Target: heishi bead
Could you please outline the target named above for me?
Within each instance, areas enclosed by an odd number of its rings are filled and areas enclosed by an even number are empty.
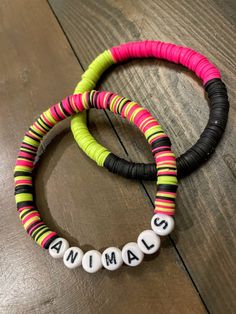
[[[102,263],[104,267],[105,268],[111,271],[113,271],[121,267],[123,263],[122,255],[121,250],[115,247],[108,247],[102,254]]]
[[[151,226],[153,230],[156,234],[161,236],[165,236],[169,234],[173,231],[174,227],[174,220],[171,216],[159,213],[156,213],[152,218],[151,222]]]
[[[129,266],[135,266],[139,265],[142,261],[144,257],[144,255],[142,251],[140,249],[137,243],[133,242],[130,242],[125,245],[122,250],[122,257],[125,264]]]
[[[65,255],[64,254],[69,247],[69,244],[67,240],[63,238],[59,237],[52,242],[49,247],[49,254],[54,258],[61,258]]]
[[[83,257],[82,260],[82,265],[85,271],[89,272],[90,273],[94,273],[101,269],[102,267],[101,253],[99,251],[95,250],[91,250],[87,252],[86,252]]]
[[[138,245],[142,252],[146,254],[153,254],[159,250],[160,244],[161,243],[160,238],[154,231],[150,230],[145,230],[139,234],[137,241]]]
[[[63,257],[63,261],[66,267],[70,268],[68,269],[73,269],[81,265],[82,264],[83,252],[80,248],[76,247],[71,247],[67,249]]]

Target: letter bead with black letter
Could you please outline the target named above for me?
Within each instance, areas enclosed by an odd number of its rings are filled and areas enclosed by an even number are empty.
[[[69,247],[69,244],[67,240],[63,238],[59,237],[60,238],[57,238],[51,243],[49,247],[49,251],[50,255],[54,258],[61,258],[65,255],[64,254]]]
[[[133,242],[130,242],[125,245],[122,250],[122,256],[124,263],[128,265],[129,266],[135,266],[139,265],[142,261],[144,257],[144,255],[142,251],[140,249],[137,243]]]
[[[152,218],[151,222],[151,226],[153,230],[156,234],[161,236],[165,236],[169,234],[173,231],[174,227],[174,218],[169,215],[162,214],[158,213],[156,213]]]
[[[105,268],[111,271],[113,271],[121,267],[123,263],[122,255],[121,250],[115,247],[108,247],[102,254],[102,263],[104,267]]]
[[[82,264],[83,252],[80,248],[76,247],[71,247],[69,248],[68,248],[63,257],[63,261],[66,267],[70,268],[68,269],[73,269],[81,265]]]
[[[101,254],[99,251],[95,250],[91,250],[87,252],[86,252],[83,257],[82,260],[82,265],[85,271],[86,271],[89,273],[94,273],[101,269],[102,267]]]
[[[159,250],[160,244],[161,243],[160,238],[154,231],[150,230],[145,230],[139,234],[137,241],[138,245],[142,252],[146,254],[153,254]]]

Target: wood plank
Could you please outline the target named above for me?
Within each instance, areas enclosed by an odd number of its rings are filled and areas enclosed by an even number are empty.
[[[51,5],[79,58],[84,69],[101,52],[109,47],[129,40],[156,39],[192,47],[209,57],[220,69],[229,92],[231,107],[228,126],[224,137],[211,160],[196,172],[181,182],[178,198],[177,219],[177,228],[174,233],[173,239],[194,281],[208,308],[213,313],[235,313],[236,305],[235,293],[236,255],[236,218],[235,214],[236,196],[235,190],[236,172],[235,161],[236,111],[236,72],[235,61],[236,43],[235,20],[236,8],[235,1],[131,1],[69,1],[59,2],[50,0]],[[145,60],[141,61],[133,61],[117,67],[107,73],[102,80],[102,88],[116,92],[139,102],[148,108],[153,114],[157,116],[171,138],[177,156],[192,145],[197,139],[206,124],[208,113],[207,101],[200,82],[193,74],[182,67],[161,61]],[[109,115],[113,125],[126,150],[122,152],[119,147],[107,146],[117,153],[136,161],[152,161],[150,150],[138,132],[119,118]],[[144,184],[152,200],[155,192],[155,183]]]
[[[0,110],[1,193],[0,198],[0,226],[1,230],[0,245],[1,250],[0,259],[1,272],[0,283],[0,313],[146,313],[204,313],[205,309],[189,278],[175,249],[167,238],[164,242],[160,255],[144,262],[142,266],[135,269],[124,267],[116,273],[101,272],[94,275],[86,274],[81,268],[74,271],[67,270],[61,261],[52,260],[46,251],[39,248],[25,233],[18,219],[14,202],[12,174],[17,151],[24,132],[36,116],[53,103],[70,93],[82,71],[66,39],[48,5],[45,1],[16,0],[12,1],[3,0],[0,4],[0,39],[1,43],[0,54],[1,59],[0,90],[1,103]],[[141,185],[107,173],[104,169],[100,169],[79,150],[71,135],[69,121],[62,124],[49,134],[42,149],[36,177],[37,204],[49,225],[70,240],[70,244],[77,244],[86,250],[92,246],[101,249],[105,246],[114,245],[122,246],[126,242],[135,240],[139,232],[148,227],[151,214],[151,205],[145,198],[145,193]],[[97,113],[92,128],[108,146],[119,147],[119,141],[104,118],[104,113]]]

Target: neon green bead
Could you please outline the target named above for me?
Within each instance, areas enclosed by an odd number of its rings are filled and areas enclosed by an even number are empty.
[[[86,111],[76,115],[71,119],[71,127],[73,135],[77,143],[82,150],[93,160],[100,166],[103,166],[105,161],[107,157],[111,152],[109,151],[103,146],[96,142],[96,141],[89,131],[87,125],[86,120]],[[90,91],[95,88],[96,85],[101,76],[111,65],[115,63],[109,50],[107,50],[102,53],[92,62],[87,70],[82,76],[82,80],[78,84],[75,89],[74,94],[82,93],[86,91]]]

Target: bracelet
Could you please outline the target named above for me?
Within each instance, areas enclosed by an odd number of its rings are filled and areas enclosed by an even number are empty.
[[[220,78],[220,73],[216,67],[212,64],[202,55],[189,48],[175,45],[158,41],[143,41],[139,42],[131,42],[117,46],[105,51],[94,60],[83,75],[75,90],[75,94],[93,89],[104,72],[112,65],[134,58],[146,58],[153,57],[170,61],[182,65],[195,72],[203,81],[204,88],[209,98],[210,110],[209,119],[205,128],[197,142],[187,151],[177,158],[177,170],[179,178],[186,176],[195,170],[207,160],[208,160],[218,144],[224,132],[228,117],[229,105],[226,87]],[[148,164],[130,162],[117,156],[98,143],[90,133],[86,124],[86,113],[82,113],[72,118],[71,127],[74,137],[77,143],[84,152],[100,166],[107,168],[110,171],[128,178],[146,180],[156,180],[156,165],[152,163]]]
[[[50,108],[40,115],[25,134],[16,162],[14,175],[15,179],[15,197],[20,219],[27,233],[42,247],[49,250],[50,255],[55,258],[63,258],[64,264],[69,268],[74,268],[82,264],[83,268],[88,272],[92,273],[97,271],[103,266],[109,270],[113,270],[119,268],[124,263],[130,266],[135,266],[141,263],[145,254],[151,254],[157,251],[160,245],[160,236],[164,236],[170,233],[174,227],[174,220],[172,217],[175,211],[175,201],[178,183],[177,180],[176,161],[175,156],[171,150],[171,144],[169,139],[162,129],[158,122],[151,115],[148,110],[144,109],[136,103],[109,92],[104,92],[92,91],[70,96]],[[141,233],[137,239],[137,243],[131,242],[125,245],[122,250],[112,247],[105,250],[102,255],[99,251],[91,250],[84,254],[80,248],[74,247],[69,247],[69,243],[65,239],[60,237],[45,224],[42,220],[33,198],[33,188],[32,173],[37,152],[42,139],[57,123],[77,113],[91,108],[107,109],[126,118],[137,126],[142,132],[151,146],[158,173],[154,215],[151,221],[152,230],[146,230]],[[83,142],[86,144],[86,137]]]

